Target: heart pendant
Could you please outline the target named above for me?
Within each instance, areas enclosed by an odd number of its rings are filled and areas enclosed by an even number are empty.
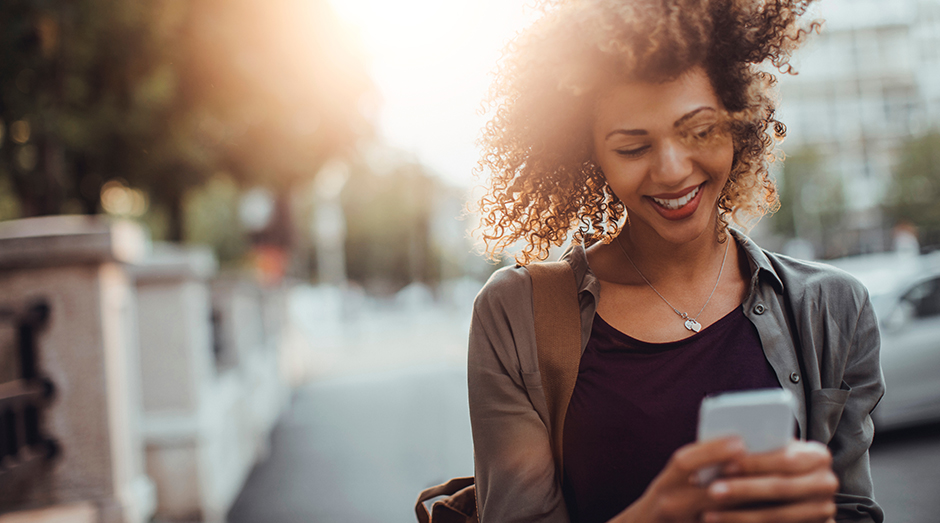
[[[698,333],[701,329],[701,324],[693,319],[687,319],[685,322],[685,327],[689,330]]]

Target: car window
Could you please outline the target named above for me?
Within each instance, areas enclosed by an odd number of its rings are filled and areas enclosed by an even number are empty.
[[[940,316],[940,277],[920,283],[907,292],[902,299],[913,306],[914,316],[920,318]]]

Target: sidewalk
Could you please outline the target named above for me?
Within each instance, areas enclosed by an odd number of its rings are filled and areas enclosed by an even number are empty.
[[[472,451],[466,385],[466,347],[472,298],[466,300],[466,307],[453,308],[424,304],[344,303],[345,313],[327,295],[300,295],[292,307],[301,337],[311,340],[311,347],[301,357],[313,380],[296,391],[291,406],[276,427],[271,440],[271,456],[255,468],[229,514],[229,523],[414,523],[413,505],[419,491],[454,476],[473,475]]]
[[[419,490],[453,476],[473,474],[472,451],[466,393],[466,374],[464,368],[445,365],[433,365],[393,371],[341,377],[313,383],[298,391],[290,409],[274,430],[271,457],[253,471],[229,515],[229,523],[414,523],[413,505]]]

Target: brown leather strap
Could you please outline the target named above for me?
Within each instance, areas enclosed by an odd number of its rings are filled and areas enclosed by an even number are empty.
[[[565,416],[577,377],[581,353],[581,338],[580,309],[576,282],[570,265],[565,262],[530,263],[527,267],[532,279],[534,315],[539,366],[543,388],[546,398],[550,418],[552,449],[559,478],[563,470],[562,440]]]
[[[474,477],[462,477],[454,478],[443,484],[431,487],[421,492],[418,497],[415,508],[417,518],[420,523],[429,523],[430,519],[430,515],[424,502],[430,499],[443,495],[452,495],[460,491],[469,486],[474,484]]]

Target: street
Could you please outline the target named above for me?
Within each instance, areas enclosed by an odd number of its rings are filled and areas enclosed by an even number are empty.
[[[893,523],[936,523],[940,518],[940,449],[940,423],[917,428],[877,435],[870,454],[876,497],[886,512],[886,521]]]

